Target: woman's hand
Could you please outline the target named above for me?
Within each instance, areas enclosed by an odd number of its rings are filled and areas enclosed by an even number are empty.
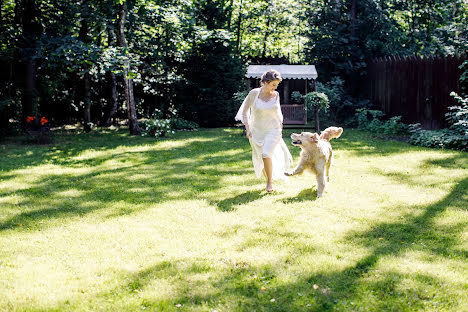
[[[248,129],[246,129],[246,134],[247,138],[252,138],[252,135],[250,130]]]

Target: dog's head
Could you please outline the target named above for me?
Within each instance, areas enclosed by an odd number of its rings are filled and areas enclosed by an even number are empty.
[[[319,140],[319,136],[317,133],[303,132],[299,134],[295,133],[291,134],[292,144],[296,146],[304,147],[308,146],[315,145],[317,144]]]

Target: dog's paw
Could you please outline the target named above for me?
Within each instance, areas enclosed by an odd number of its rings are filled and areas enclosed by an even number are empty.
[[[287,176],[291,176],[294,174],[291,172],[284,172],[284,175]]]

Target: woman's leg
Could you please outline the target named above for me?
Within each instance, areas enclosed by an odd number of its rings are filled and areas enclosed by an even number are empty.
[[[264,157],[266,158],[263,158],[264,166],[264,174],[265,172],[267,182],[266,187],[266,191],[269,192],[273,191],[272,180],[272,159],[268,157]]]
[[[262,148],[262,156],[267,185],[266,186],[266,191],[269,192],[273,191],[272,180],[273,173],[273,169],[272,156],[276,147],[281,139],[281,133],[273,132],[272,134],[265,137],[264,144]]]

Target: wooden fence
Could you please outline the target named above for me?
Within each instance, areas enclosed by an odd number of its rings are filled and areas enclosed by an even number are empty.
[[[458,67],[466,60],[466,56],[443,57],[426,57],[412,56],[410,57],[387,57],[375,59],[368,63],[368,76],[366,82],[366,86],[369,98],[378,109],[383,111],[388,116],[402,116],[403,122],[408,123],[420,123],[424,129],[437,129],[445,126],[445,115],[448,107],[458,104],[449,94],[453,91],[460,93],[460,85],[459,78],[462,72]]]

